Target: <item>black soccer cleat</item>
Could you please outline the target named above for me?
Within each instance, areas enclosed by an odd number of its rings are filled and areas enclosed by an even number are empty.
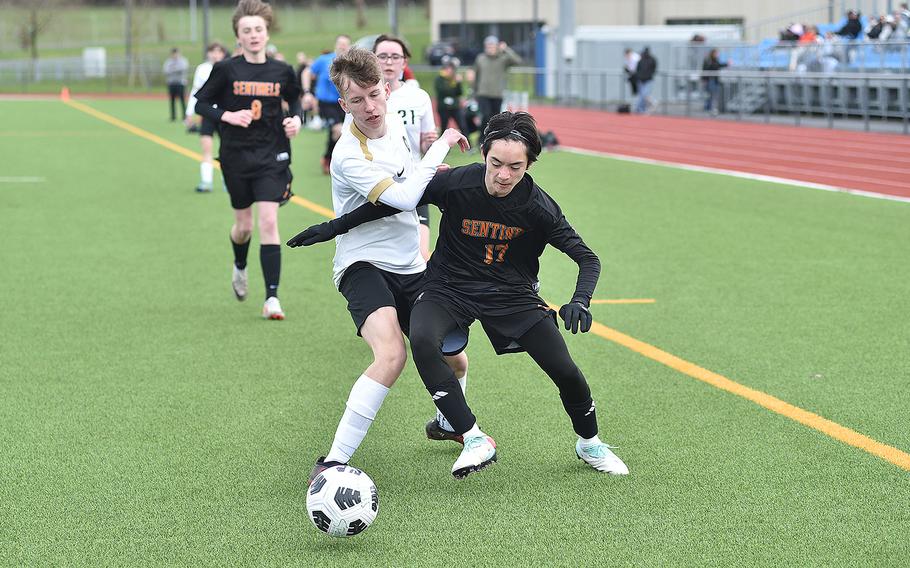
[[[331,467],[342,466],[348,465],[345,463],[334,461],[324,461],[326,456],[322,456],[317,459],[308,479],[308,486],[312,484],[313,480],[322,472]]]
[[[454,432],[443,429],[436,417],[426,424],[426,428],[425,429],[427,438],[431,440],[440,441],[451,440],[463,445],[464,443],[462,435],[455,434]]]

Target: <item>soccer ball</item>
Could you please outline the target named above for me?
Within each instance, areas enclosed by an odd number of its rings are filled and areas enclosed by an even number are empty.
[[[374,483],[368,475],[359,469],[345,465],[328,468],[315,477],[308,490],[306,504],[309,518],[318,529],[332,536],[339,537],[353,536],[365,530],[375,519],[378,512],[378,494]]]

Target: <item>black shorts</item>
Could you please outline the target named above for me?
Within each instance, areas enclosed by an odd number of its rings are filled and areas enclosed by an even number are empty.
[[[429,282],[422,289],[415,302],[431,301],[443,307],[452,317],[466,336],[470,326],[475,320],[479,320],[497,354],[516,353],[526,351],[517,341],[543,319],[550,318],[557,326],[556,313],[535,293],[518,291],[494,292],[460,291],[436,282]]]
[[[345,116],[345,112],[337,101],[327,102],[329,101],[318,101],[319,114],[326,125],[330,126],[343,123]]]
[[[222,162],[222,168],[225,184],[230,197],[232,208],[237,209],[246,209],[256,201],[277,202],[282,205],[288,201],[293,194],[291,187],[293,177],[289,168],[267,170],[250,174],[245,172],[234,172]]]
[[[422,224],[428,227],[430,226],[430,218],[429,205],[421,205],[416,208],[416,210],[420,224]]]
[[[213,136],[214,134],[219,132],[219,127],[217,122],[207,117],[202,117],[201,123],[199,128],[199,132],[200,136]]]
[[[399,323],[403,332],[408,335],[410,315],[413,300],[423,282],[423,272],[412,274],[400,274],[384,271],[367,262],[356,262],[346,269],[339,286],[339,290],[348,301],[348,308],[356,327],[358,337],[362,326],[370,314],[383,307],[396,307]]]

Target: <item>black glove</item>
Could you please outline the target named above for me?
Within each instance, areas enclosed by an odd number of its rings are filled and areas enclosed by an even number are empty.
[[[296,235],[287,241],[286,245],[292,248],[303,246],[309,246],[330,240],[339,234],[333,221],[336,220],[332,220],[323,223],[311,226]]]
[[[590,330],[592,322],[592,317],[587,307],[582,303],[578,301],[572,301],[560,307],[559,315],[564,321],[566,330],[571,330],[575,335],[579,330],[584,333]]]

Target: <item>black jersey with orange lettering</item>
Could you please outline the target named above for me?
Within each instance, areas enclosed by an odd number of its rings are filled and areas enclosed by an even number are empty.
[[[426,272],[427,281],[443,281],[465,291],[510,290],[534,293],[534,286],[538,281],[539,259],[547,243],[564,252],[579,264],[580,273],[574,298],[588,302],[593,294],[600,268],[599,260],[565,218],[558,204],[526,175],[506,197],[494,197],[487,192],[484,181],[485,169],[484,164],[473,164],[438,173],[428,186],[420,203],[434,203],[442,212],[437,243]]]
[[[298,106],[301,89],[298,78],[291,65],[268,57],[264,63],[250,63],[240,54],[215,64],[209,78],[196,94],[197,101],[196,110],[201,115],[221,123],[221,137],[219,159],[237,171],[247,171],[286,167],[290,162],[290,142],[284,132],[282,121],[286,115],[281,101],[287,101],[292,113]],[[250,108],[254,118],[247,129],[221,122],[221,116],[226,111],[237,111]]]

